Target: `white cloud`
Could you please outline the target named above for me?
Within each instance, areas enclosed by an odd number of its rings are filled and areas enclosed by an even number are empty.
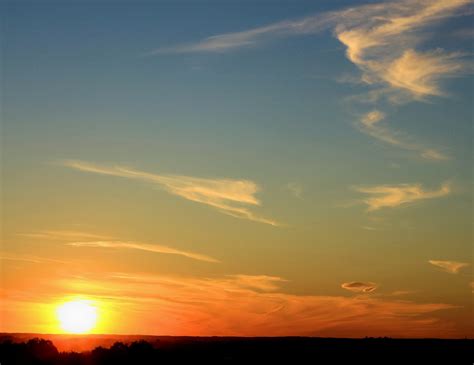
[[[407,137],[398,132],[392,130],[386,125],[381,123],[386,117],[385,113],[378,110],[374,110],[363,115],[357,125],[360,130],[368,135],[381,141],[398,147],[404,149],[418,152],[422,158],[435,161],[441,161],[446,160],[449,158],[442,153],[434,149],[425,148],[425,147],[417,143],[409,142]]]
[[[427,34],[425,30],[444,19],[459,14],[465,6],[469,4],[471,0],[402,0],[391,2],[371,5],[355,8],[353,13],[337,22],[335,29],[336,36],[346,47],[347,58],[358,67],[362,74],[361,81],[374,87],[363,99],[372,103],[384,96],[390,101],[398,104],[413,100],[424,100],[428,97],[445,95],[440,83],[445,78],[471,72],[462,52],[446,52],[440,49],[419,52],[418,47],[425,39]],[[418,143],[413,142],[405,136],[380,123],[386,115],[378,111],[373,111],[364,116],[358,126],[361,131],[377,139],[403,149],[416,151],[422,158],[434,161],[441,161],[449,159],[446,155],[436,149],[424,147]]]
[[[355,187],[354,189],[359,192],[370,195],[370,197],[362,201],[368,206],[368,211],[374,211],[383,208],[392,208],[411,203],[416,201],[436,198],[445,196],[451,193],[451,188],[448,183],[444,183],[438,190],[424,190],[420,184],[381,185],[369,187]]]
[[[420,46],[428,37],[426,30],[446,19],[455,16],[462,15],[467,5],[472,4],[472,0],[399,0],[351,7],[337,11],[327,12],[299,19],[282,21],[238,32],[215,35],[192,43],[156,49],[153,53],[222,52],[251,46],[255,46],[276,38],[318,33],[326,29],[333,29],[335,37],[346,47],[346,57],[362,72],[358,82],[371,86],[371,91],[357,98],[373,102],[385,96],[390,102],[398,104],[414,100],[424,100],[429,97],[445,95],[441,83],[443,79],[471,72],[473,68],[463,59],[468,53],[458,52],[446,52],[440,49],[421,51]],[[425,148],[416,143],[408,141],[399,133],[376,123],[361,126],[364,132],[382,141],[404,149],[417,151],[422,158],[434,161],[441,161],[449,159],[446,155],[432,148]],[[350,76],[350,81],[354,83],[354,78]]]
[[[187,251],[179,250],[166,246],[161,245],[144,243],[140,242],[122,241],[94,241],[90,242],[72,242],[67,244],[67,245],[79,247],[111,248],[116,249],[130,249],[146,251],[156,253],[171,254],[178,255],[197,260],[216,263],[220,261],[209,256],[204,255]]]
[[[457,274],[462,269],[470,265],[467,263],[458,262],[454,261],[436,260],[429,260],[428,262],[433,265],[438,267],[449,273],[453,274]]]
[[[92,163],[81,161],[74,161],[71,160],[63,162],[65,166],[82,171],[105,175],[115,176],[139,180],[153,183],[162,187],[171,194],[179,196],[189,200],[211,206],[226,214],[230,215],[234,217],[277,226],[277,222],[255,214],[246,207],[247,205],[256,206],[261,205],[260,201],[255,196],[259,189],[255,183],[249,180],[221,179],[211,179],[169,174],[155,174],[137,170],[131,168],[120,166],[102,166]]]
[[[275,38],[317,33],[332,27],[338,40],[345,45],[347,58],[362,71],[362,81],[368,84],[383,84],[390,89],[403,92],[412,98],[419,99],[429,96],[443,94],[439,82],[442,78],[455,75],[466,71],[466,65],[462,60],[462,54],[457,52],[447,53],[439,49],[432,51],[421,52],[415,49],[427,36],[421,32],[444,19],[463,13],[462,9],[472,2],[469,0],[401,0],[388,2],[358,6],[336,11],[328,12],[293,20],[287,20],[238,32],[215,35],[192,43],[160,48],[150,54],[167,53],[212,52],[222,52],[256,45]]]
[[[398,1],[359,7],[337,23],[335,30],[336,37],[347,47],[346,54],[349,60],[357,66],[362,72],[362,80],[368,84],[382,84],[396,92],[402,92],[404,96],[416,99],[422,99],[428,96],[443,95],[439,83],[442,78],[455,75],[467,71],[466,66],[462,59],[462,54],[457,52],[447,53],[439,49],[432,51],[420,52],[415,49],[424,39],[420,32],[439,21],[457,14],[461,11],[463,7],[469,4],[471,0],[402,0]]]
[[[360,293],[370,293],[376,290],[377,286],[377,284],[370,282],[348,282],[346,283],[341,284],[342,288],[353,292]]]
[[[391,62],[381,76],[393,87],[406,90],[412,93],[414,97],[419,98],[430,95],[443,95],[439,85],[439,80],[444,77],[456,75],[464,70],[465,66],[460,60],[460,54],[456,53],[445,54],[440,50],[433,52],[419,53],[413,50],[406,50],[400,57]]]

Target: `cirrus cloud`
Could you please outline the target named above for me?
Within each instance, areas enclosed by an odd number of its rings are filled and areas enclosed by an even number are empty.
[[[366,187],[354,187],[353,189],[359,192],[369,195],[369,198],[362,200],[368,207],[368,211],[374,211],[383,208],[393,208],[418,201],[442,197],[449,195],[452,190],[449,183],[445,183],[437,190],[425,190],[421,184],[382,185]]]
[[[220,261],[212,257],[193,252],[173,248],[168,246],[132,241],[122,241],[109,236],[86,232],[61,230],[45,230],[37,232],[20,234],[22,236],[41,240],[66,241],[67,246],[99,248],[124,249],[146,251],[156,253],[177,255],[197,260],[211,262],[215,263]],[[28,261],[34,262],[35,258],[29,258]]]
[[[416,48],[426,37],[421,31],[453,15],[458,15],[465,6],[472,2],[469,0],[402,0],[358,8],[350,16],[343,19],[336,25],[335,32],[336,36],[346,47],[346,57],[362,71],[362,81],[369,85],[382,84],[386,89],[382,92],[398,93],[398,101],[404,98],[421,100],[428,96],[438,96],[443,95],[439,82],[443,78],[470,71],[467,65],[463,60],[463,54],[459,52],[447,53],[440,49],[432,51],[420,52]]]
[[[68,246],[83,247],[101,248],[122,249],[127,249],[138,250],[156,253],[170,254],[182,256],[193,259],[203,261],[216,263],[218,260],[209,256],[192,252],[181,250],[176,249],[166,246],[161,245],[144,243],[140,242],[124,241],[88,241],[86,242],[71,242],[66,245],[70,245]]]
[[[427,31],[444,20],[465,14],[466,7],[472,4],[472,0],[399,0],[351,7],[291,20],[286,20],[237,32],[214,35],[194,42],[155,49],[151,54],[203,52],[225,52],[251,46],[256,46],[274,39],[320,33],[322,30],[332,29],[336,38],[345,46],[347,59],[355,65],[360,72],[357,82],[367,85],[372,89],[366,94],[354,98],[366,101],[374,102],[385,96],[390,102],[399,104],[411,101],[423,101],[430,97],[447,95],[442,86],[442,80],[472,72],[473,68],[466,59],[471,50],[465,52],[461,50],[448,52],[440,48],[425,50],[421,46],[427,40],[429,35]],[[417,151],[422,158],[434,161],[448,160],[447,156],[436,149],[423,147],[418,144],[407,141],[397,133],[381,125],[361,125],[363,131],[373,137],[404,149]],[[352,82],[355,77],[348,77]]]
[[[193,177],[189,176],[166,174],[156,174],[116,165],[110,166],[103,166],[96,164],[83,161],[73,160],[65,160],[62,165],[81,171],[92,173],[126,178],[148,182],[155,184],[163,188],[171,194],[179,196],[186,199],[213,207],[221,212],[234,217],[271,225],[276,226],[280,225],[275,221],[258,215],[251,211],[247,206],[260,206],[261,202],[256,198],[256,194],[259,190],[258,185],[252,181],[248,180],[224,179],[214,179]]]
[[[414,151],[418,152],[421,157],[428,160],[439,161],[444,161],[450,158],[441,152],[431,148],[426,148],[417,143],[408,141],[408,137],[404,136],[400,132],[394,131],[387,126],[381,123],[386,118],[386,114],[379,110],[372,110],[361,117],[357,127],[363,132],[372,137],[388,144],[402,148],[402,149]]]
[[[148,54],[211,52],[223,52],[261,44],[277,38],[315,34],[327,29],[333,29],[336,37],[346,48],[346,57],[363,72],[361,80],[368,84],[383,84],[387,91],[403,92],[406,98],[422,99],[427,96],[444,95],[439,84],[441,79],[471,70],[464,61],[462,52],[447,53],[438,48],[433,51],[420,52],[416,48],[426,37],[424,30],[445,19],[462,14],[462,10],[472,2],[468,0],[400,0],[352,7],[336,11],[327,12],[292,20],[286,20],[237,32],[218,34],[193,42],[158,48]]]
[[[372,282],[359,282],[355,281],[353,282],[348,282],[341,284],[342,288],[353,292],[360,293],[370,293],[376,290],[377,286],[378,285]]]
[[[457,274],[461,271],[460,270],[470,265],[467,263],[459,262],[455,261],[439,260],[429,260],[428,262],[431,264],[440,268],[444,271],[453,274]]]
[[[206,277],[177,277],[154,274],[132,273],[113,273],[91,274],[67,275],[49,280],[44,280],[33,286],[31,282],[26,282],[20,287],[5,287],[1,303],[10,307],[22,305],[25,315],[37,311],[38,303],[54,303],[59,293],[78,292],[103,304],[107,308],[109,317],[122,319],[113,325],[116,332],[131,326],[145,335],[155,328],[169,335],[216,336],[265,336],[270,333],[275,336],[361,337],[366,336],[421,337],[450,337],[459,336],[459,332],[453,324],[437,313],[443,310],[455,310],[456,306],[443,303],[421,303],[408,300],[400,300],[393,296],[385,297],[368,295],[338,296],[287,293],[280,286],[285,280],[281,277],[261,275],[242,275]],[[12,319],[5,315],[5,327],[11,326]]]

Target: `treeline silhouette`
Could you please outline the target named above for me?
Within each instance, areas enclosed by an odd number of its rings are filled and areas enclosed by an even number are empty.
[[[0,365],[94,365],[111,364],[116,365],[129,364],[188,364],[192,363],[219,364],[285,363],[294,364],[337,364],[341,363],[372,364],[473,364],[474,340],[443,340],[421,339],[408,340],[384,338],[341,339],[295,337],[265,338],[182,337],[163,343],[159,340],[153,343],[141,340],[126,344],[118,341],[109,348],[97,347],[91,351],[81,352],[59,352],[52,341],[38,338],[19,343],[6,340],[0,344]]]

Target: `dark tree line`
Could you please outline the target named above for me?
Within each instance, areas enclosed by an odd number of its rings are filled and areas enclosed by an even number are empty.
[[[73,364],[92,364],[154,364],[158,360],[159,352],[151,343],[144,341],[137,341],[127,345],[121,342],[117,342],[109,348],[97,347],[91,351],[78,353],[76,352],[59,352],[51,341],[37,338],[35,338],[23,343],[14,343],[10,341],[6,341],[0,344],[0,359],[1,365],[13,364],[24,365],[49,365],[62,364],[66,365]]]
[[[153,343],[142,340],[129,343],[116,342],[109,348],[98,347],[88,352],[59,352],[50,340],[35,338],[23,343],[16,343],[9,340],[0,343],[0,365],[98,365],[109,364],[114,365],[133,364],[250,364],[257,363],[268,364],[272,363],[305,364],[337,364],[341,363],[384,364],[474,364],[474,340],[401,340],[385,338],[345,339],[301,338],[294,337],[286,338],[212,338],[184,337],[169,339],[165,342],[157,341]]]

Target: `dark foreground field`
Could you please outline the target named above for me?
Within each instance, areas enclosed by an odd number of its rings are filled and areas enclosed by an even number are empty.
[[[89,336],[31,335],[13,335],[5,334],[0,336],[0,365],[19,364],[23,365],[34,364],[179,364],[266,364],[277,363],[302,364],[474,364],[474,340],[402,339],[378,338],[352,339],[314,338],[294,337],[264,338],[204,337],[105,336]],[[80,352],[74,351],[64,351],[65,347],[84,346],[88,344],[91,349]],[[62,347],[60,352],[53,341],[60,343]]]

